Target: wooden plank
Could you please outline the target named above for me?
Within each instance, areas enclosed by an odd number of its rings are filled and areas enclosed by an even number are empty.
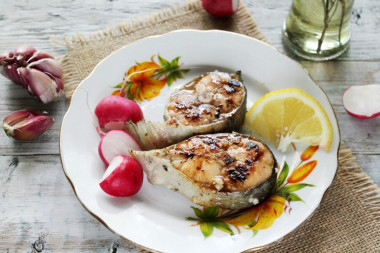
[[[362,168],[362,169],[374,182],[379,188],[380,184],[380,172],[379,165],[378,154],[367,154],[360,152],[353,152],[353,154],[357,160],[358,165]]]
[[[138,252],[135,248],[111,232],[84,209],[77,199],[62,170],[59,155],[59,133],[62,120],[69,104],[63,99],[45,106],[27,94],[25,90],[0,76],[0,118],[13,111],[25,108],[41,111],[46,111],[56,119],[54,126],[38,139],[28,142],[19,142],[9,139],[4,133],[0,133],[0,252],[39,252],[42,241],[44,246],[43,252]],[[352,20],[352,35],[349,51],[337,60],[328,62],[317,62],[303,61],[286,51],[281,42],[281,28],[291,4],[291,0],[282,1],[272,0],[246,0],[245,2],[257,23],[274,47],[299,61],[327,94],[336,112],[341,131],[342,141],[353,151],[361,168],[380,186],[380,172],[378,168],[380,161],[380,117],[369,120],[360,120],[350,117],[344,110],[341,100],[344,90],[351,85],[380,83],[380,16],[380,8],[377,1],[369,0],[355,1]],[[82,0],[64,1],[21,0],[17,1],[0,1],[0,53],[23,45],[28,44],[57,56],[66,54],[66,47],[51,41],[48,36],[69,37],[79,33],[83,34],[115,26],[124,21],[145,16],[176,4],[182,4],[183,0],[168,0],[164,2],[149,0],[145,1],[133,0],[124,1]]]
[[[80,204],[62,170],[59,157],[55,155],[38,155],[32,156],[26,155],[0,156],[0,235],[0,252],[32,252],[35,243],[40,236],[46,251],[53,252],[89,252],[93,250],[97,252],[113,252],[112,247],[116,248],[122,252],[138,252],[119,237],[111,232],[86,211]]]
[[[380,9],[378,4],[376,1],[368,0],[354,1],[353,13],[351,19],[351,39],[350,46],[347,52],[337,59],[337,61],[364,61],[380,60],[380,51],[378,47],[380,40],[380,28],[379,24],[380,14]],[[281,36],[281,30],[289,9],[291,5],[291,1],[274,1],[245,1],[257,23],[261,30],[264,31],[271,44],[275,46],[280,52],[284,52],[290,55],[297,60],[302,60],[287,51],[286,51],[282,43]]]
[[[380,133],[378,130],[380,126],[380,117],[367,120],[362,120],[354,118],[347,114],[342,104],[342,99],[343,93],[350,85],[359,85],[376,83],[380,83],[380,62],[364,61],[346,61],[335,64],[336,62],[315,63],[315,62],[302,61],[301,64],[307,69],[314,80],[321,86],[328,96],[336,113],[340,127],[342,141],[356,153],[369,154],[380,154]]]

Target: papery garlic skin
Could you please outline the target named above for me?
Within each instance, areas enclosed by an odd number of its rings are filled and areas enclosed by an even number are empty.
[[[23,140],[21,141],[29,140],[33,139],[39,136],[51,128],[54,123],[54,118],[46,115],[43,115],[37,112],[30,110],[19,110],[21,111],[16,111],[6,116],[3,120],[2,126],[6,134],[10,137],[17,140]]]
[[[0,55],[0,73],[14,82],[21,85],[28,90],[30,94],[34,95],[44,103],[48,103],[63,94],[64,85],[62,80],[63,72],[62,68],[58,62],[50,55],[46,53],[38,51],[32,47],[28,46],[23,46],[18,48],[13,52],[4,53]]]

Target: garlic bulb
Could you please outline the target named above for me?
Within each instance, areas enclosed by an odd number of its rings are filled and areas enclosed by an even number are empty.
[[[58,62],[49,54],[38,51],[32,47],[28,46],[21,46],[13,52],[10,52],[0,55],[0,73],[14,82],[21,85],[28,90],[29,93],[35,96],[44,103],[48,103],[63,94],[64,85],[62,79],[62,75],[63,73],[62,68]]]

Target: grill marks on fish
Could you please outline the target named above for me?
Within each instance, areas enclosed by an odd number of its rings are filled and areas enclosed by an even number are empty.
[[[177,124],[194,126],[199,125],[210,124],[216,120],[220,120],[228,116],[228,114],[241,105],[245,97],[245,90],[238,74],[232,75],[225,73],[216,71],[208,73],[197,78],[184,86],[179,90],[171,95],[169,102],[166,108],[165,118],[168,124]]]
[[[219,134],[217,135],[207,135],[195,136],[178,144],[173,146],[165,151],[164,156],[171,158],[176,168],[195,181],[207,187],[223,192],[242,191],[256,184],[261,180],[261,176],[269,178],[272,172],[273,160],[271,152],[263,144],[245,136],[236,134]],[[260,173],[255,171],[259,168],[264,168],[264,170],[260,169]],[[222,179],[223,187],[220,187],[220,179]],[[253,142],[256,148],[251,148]],[[218,178],[218,182],[215,182],[215,178]],[[216,184],[219,184],[217,189]]]
[[[182,86],[171,95],[165,108],[164,118],[165,122],[151,122],[141,121],[136,124],[132,122],[127,123],[124,130],[128,132],[139,142],[142,149],[147,150],[163,148],[186,139],[192,136],[202,134],[225,132],[230,132],[239,129],[243,123],[246,112],[246,108],[247,96],[246,89],[242,81],[240,70],[235,74],[231,74],[216,71],[207,73]]]
[[[234,181],[239,180],[239,181],[243,181],[247,178],[245,177],[250,174],[247,167],[243,165],[239,164],[234,167],[236,168],[231,168],[227,169],[227,172],[232,180]]]
[[[271,193],[275,185],[277,174],[277,163],[272,153],[266,145],[249,136],[233,133],[220,133],[194,136],[186,140],[166,148],[147,151],[131,151],[131,155],[140,163],[149,180],[153,184],[164,185],[171,189],[180,193],[198,205],[228,209],[238,209],[245,208],[262,201]]]

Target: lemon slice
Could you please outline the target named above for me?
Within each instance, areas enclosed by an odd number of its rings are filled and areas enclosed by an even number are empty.
[[[299,89],[292,88],[275,91],[268,93],[255,102],[246,115],[244,126],[249,129],[252,135],[259,134],[262,138],[271,142],[281,151],[285,151],[291,143],[301,142],[305,142],[311,145],[318,145],[327,151],[329,150],[332,140],[332,128],[331,123],[325,111],[318,101],[311,96]]]

